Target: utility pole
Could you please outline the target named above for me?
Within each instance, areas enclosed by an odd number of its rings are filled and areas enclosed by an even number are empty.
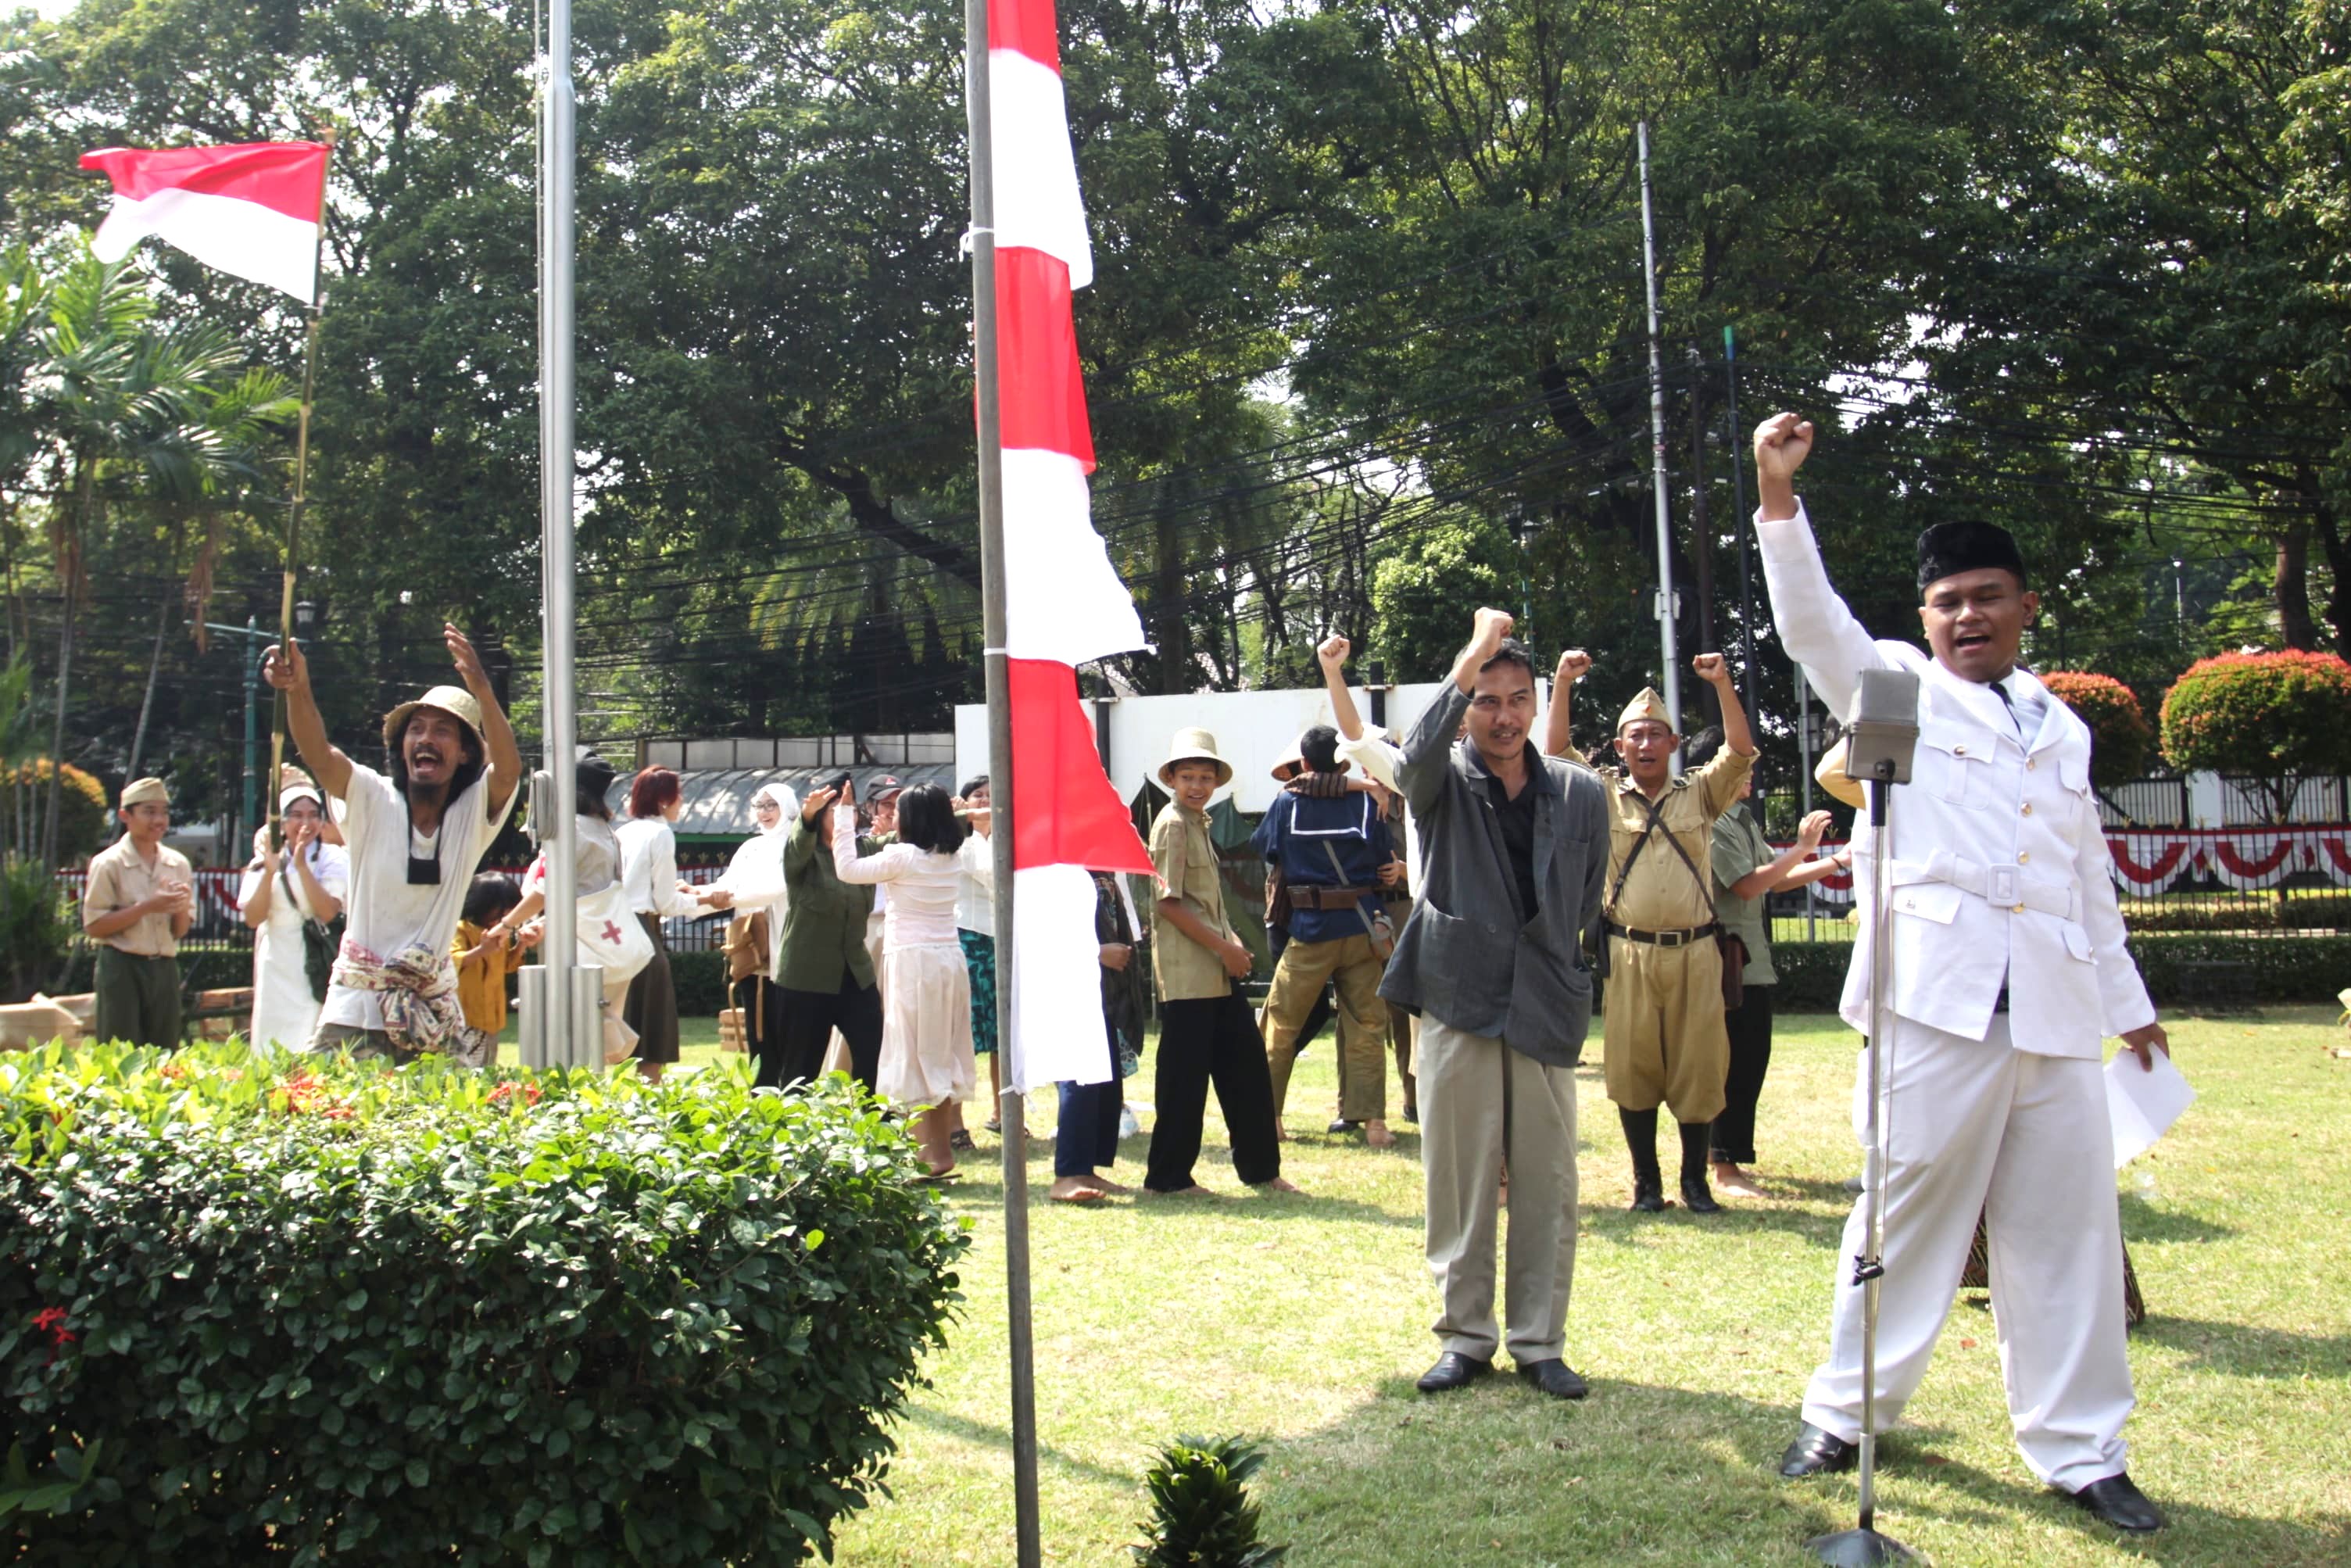
[[[1673,578],[1673,553],[1667,484],[1665,425],[1665,397],[1659,335],[1659,311],[1646,120],[1636,126],[1643,227],[1651,408],[1652,455],[1658,574],[1656,612],[1659,627],[1663,695],[1677,733],[1681,727]],[[1675,772],[1681,770],[1678,750],[1674,760]]]
[[[1723,332],[1730,458],[1734,488],[1735,532],[1737,537],[1740,601],[1740,637],[1744,693],[1751,725],[1758,722],[1760,712],[1757,696],[1758,684],[1753,630],[1757,619],[1750,563],[1750,523],[1744,499],[1742,454],[1746,434],[1739,418],[1737,396],[1738,387],[1733,329],[1726,324]]]
[[[1719,651],[1715,634],[1712,560],[1713,537],[1710,530],[1708,499],[1703,452],[1705,428],[1700,377],[1701,359],[1694,343],[1687,350],[1689,382],[1693,498],[1692,509],[1698,643],[1701,652]],[[1704,686],[1706,706],[1715,723],[1721,722],[1719,697],[1709,683]]]

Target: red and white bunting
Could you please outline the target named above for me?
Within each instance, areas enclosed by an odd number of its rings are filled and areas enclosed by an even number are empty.
[[[989,0],[989,34],[997,268],[998,360],[1012,742],[1015,925],[1009,946],[1011,1061],[1018,1091],[1061,1081],[1104,1082],[1114,1071],[1101,1009],[1093,871],[1150,872],[1150,857],[1102,766],[1091,717],[1078,697],[1074,665],[1146,643],[1134,603],[1092,522],[1088,476],[1095,462],[1071,308],[1071,291],[1092,282],[1092,263],[1061,81],[1057,22],[1050,0]]]
[[[81,168],[108,174],[114,187],[113,207],[92,238],[92,250],[102,262],[118,262],[147,236],[158,237],[218,270],[284,291],[308,304],[316,301],[318,259],[329,148],[327,143],[301,141],[167,149],[109,148],[82,154]]]

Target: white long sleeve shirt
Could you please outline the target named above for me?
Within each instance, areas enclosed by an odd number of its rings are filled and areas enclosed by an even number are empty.
[[[624,896],[631,911],[675,918],[694,917],[705,913],[693,896],[678,893],[674,832],[668,821],[656,817],[633,819],[615,830],[622,852],[622,880]]]

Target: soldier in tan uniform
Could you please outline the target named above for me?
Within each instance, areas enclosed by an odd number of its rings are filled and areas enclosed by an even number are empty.
[[[193,868],[185,856],[162,842],[170,827],[170,796],[164,782],[152,776],[130,782],[119,800],[124,836],[90,861],[81,911],[84,929],[97,945],[95,978],[97,1037],[170,1049],[179,1046],[182,1029],[181,978],[174,956],[193,918]]]
[[[1617,1104],[1635,1166],[1635,1210],[1656,1211],[1666,1207],[1656,1146],[1658,1104],[1667,1104],[1681,1128],[1683,1202],[1695,1213],[1719,1212],[1707,1182],[1710,1124],[1722,1109],[1729,1059],[1717,918],[1708,872],[1714,822],[1739,800],[1756,751],[1726,663],[1719,653],[1700,653],[1692,667],[1719,695],[1726,744],[1704,768],[1682,779],[1670,770],[1679,740],[1663,698],[1646,687],[1621,715],[1614,744],[1622,766],[1596,769],[1609,790],[1611,833],[1609,869],[1602,916],[1605,927],[1604,1054],[1607,1093]],[[1592,662],[1582,650],[1569,650],[1559,662],[1546,740],[1549,754],[1592,767],[1570,738],[1570,693]]]

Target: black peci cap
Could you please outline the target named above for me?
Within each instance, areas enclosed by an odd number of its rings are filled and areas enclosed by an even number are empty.
[[[2022,585],[2026,580],[2023,560],[2012,533],[1996,525],[1971,519],[1936,524],[1917,537],[1917,586],[1922,592],[1935,581],[1963,572],[1999,568],[2011,572]]]

